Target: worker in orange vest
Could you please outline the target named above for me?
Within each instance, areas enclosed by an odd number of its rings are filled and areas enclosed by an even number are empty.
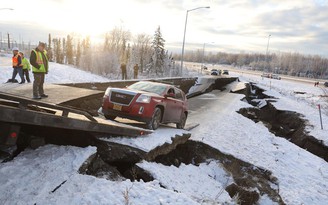
[[[11,50],[13,50],[12,65],[13,69],[13,73],[12,77],[11,82],[15,82],[15,77],[16,79],[17,73],[18,73],[21,79],[21,82],[19,84],[25,83],[25,80],[23,76],[23,70],[22,59],[19,53],[19,49],[16,47],[15,47]]]

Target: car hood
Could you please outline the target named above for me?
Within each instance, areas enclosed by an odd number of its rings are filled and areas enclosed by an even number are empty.
[[[123,93],[131,95],[143,94],[148,96],[161,97],[162,97],[162,96],[155,93],[147,92],[145,91],[135,90],[127,88],[111,88],[111,91],[120,92],[118,93]]]

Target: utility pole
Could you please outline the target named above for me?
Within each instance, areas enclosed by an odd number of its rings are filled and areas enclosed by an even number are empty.
[[[180,74],[182,77],[183,67],[184,55],[185,39],[186,33],[187,23],[188,17],[188,13],[195,10],[204,8],[209,9],[210,7],[208,6],[206,7],[198,7],[193,9],[187,10],[186,15],[185,21],[184,32],[183,39],[182,50],[181,59]]]
[[[270,40],[271,34],[268,35],[268,40],[267,44],[266,53],[265,62],[266,60],[265,65],[266,66],[268,66],[267,68],[269,72],[271,69],[269,70],[270,65],[269,67],[268,57],[269,42]]]
[[[10,49],[10,37],[9,33],[7,33],[8,37],[8,49]]]

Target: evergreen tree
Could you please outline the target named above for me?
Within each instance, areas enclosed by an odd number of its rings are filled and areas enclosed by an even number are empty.
[[[155,72],[157,76],[160,72],[160,74],[163,74],[164,65],[165,61],[165,52],[164,45],[165,41],[162,36],[160,28],[160,26],[159,25],[155,32],[152,43],[153,53],[151,61],[151,66],[152,72]]]
[[[73,40],[71,36],[69,35],[67,36],[66,49],[66,53],[67,63],[72,65],[74,64],[73,59],[73,46],[72,42]]]
[[[51,61],[52,63],[53,59],[53,52],[51,42],[52,42],[51,35],[49,32],[48,39],[48,46],[47,53],[49,61]]]
[[[84,39],[82,43],[83,50],[82,54],[83,52],[83,62],[82,67],[86,69],[88,71],[92,70],[91,69],[92,58],[91,53],[91,49],[90,51],[91,47],[90,36],[87,36],[86,39]]]
[[[62,40],[62,51],[61,56],[62,62],[63,64],[67,64],[66,51],[66,40],[64,37]]]
[[[53,50],[53,61],[56,62],[57,62],[58,57],[57,54],[57,43],[58,39],[54,38],[52,39],[53,47],[54,47]]]
[[[56,63],[63,64],[63,56],[61,43],[61,39],[57,39],[56,42],[56,53],[55,51],[56,55]]]
[[[76,53],[76,59],[75,64],[76,66],[80,66],[80,60],[82,52],[81,49],[81,44],[79,39],[78,41]]]
[[[121,49],[121,64],[127,64],[128,60],[128,53],[126,51],[126,39],[124,39],[122,40]]]
[[[87,55],[90,49],[91,44],[90,40],[90,36],[88,36],[82,41],[84,42],[83,45],[83,55]]]

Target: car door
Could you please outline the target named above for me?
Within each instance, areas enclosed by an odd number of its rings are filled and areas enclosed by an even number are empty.
[[[185,104],[184,97],[181,90],[175,88],[175,99],[176,103],[175,104],[176,108],[175,113],[176,122],[180,122],[180,120],[183,110],[184,112],[184,107],[186,106]]]
[[[170,87],[167,91],[166,95],[168,96],[164,99],[165,101],[165,111],[163,115],[163,122],[178,122],[178,121],[180,118],[179,112],[179,108],[180,104],[176,99],[175,97],[176,95],[176,90],[172,87]],[[174,94],[175,95],[170,96],[169,94],[172,90]],[[181,115],[181,112],[180,113]]]

